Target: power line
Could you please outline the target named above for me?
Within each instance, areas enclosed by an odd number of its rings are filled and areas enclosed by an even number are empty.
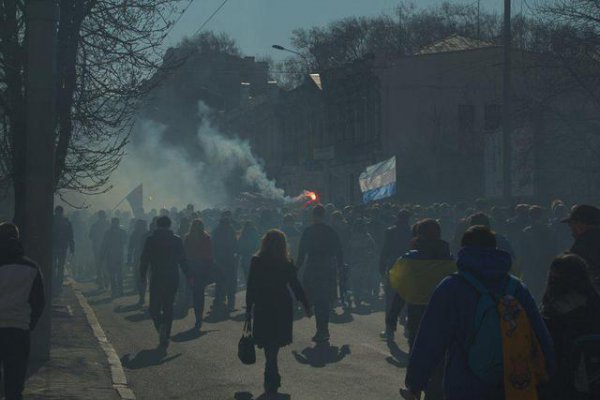
[[[195,35],[202,31],[203,28],[216,16],[227,3],[230,0],[224,0],[220,5],[201,25],[194,33],[194,35]]]

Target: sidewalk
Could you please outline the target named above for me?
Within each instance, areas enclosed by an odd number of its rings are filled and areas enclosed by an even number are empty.
[[[52,317],[51,360],[39,366],[30,366],[30,375],[25,386],[25,399],[88,399],[117,400],[122,399],[113,386],[110,369],[107,358],[87,321],[86,317],[72,287],[68,285],[64,287],[62,296],[56,300],[53,306]]]

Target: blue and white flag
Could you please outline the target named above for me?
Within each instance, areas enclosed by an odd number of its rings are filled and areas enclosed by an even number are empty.
[[[361,191],[363,194],[363,202],[365,203],[390,197],[396,193],[396,158],[395,156],[387,160],[374,165],[368,166],[364,172],[360,175],[359,180]]]

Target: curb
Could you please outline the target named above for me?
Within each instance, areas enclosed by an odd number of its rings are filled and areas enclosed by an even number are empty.
[[[92,329],[95,336],[107,357],[108,363],[110,368],[113,387],[118,393],[121,399],[126,400],[136,400],[136,396],[128,384],[126,376],[120,359],[114,348],[107,338],[98,320],[94,311],[81,291],[75,287],[74,281],[70,280],[70,284],[86,316],[88,323]]]

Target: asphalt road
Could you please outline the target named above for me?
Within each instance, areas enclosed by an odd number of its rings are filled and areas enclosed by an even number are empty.
[[[128,296],[111,301],[107,293],[98,293],[93,284],[80,284],[107,335],[120,357],[130,384],[138,399],[216,399],[255,400],[264,398],[262,389],[264,357],[259,350],[257,365],[243,366],[237,358],[237,346],[243,326],[244,312],[241,306],[245,292],[238,292],[238,309],[229,320],[217,322],[208,317],[199,336],[192,329],[194,322],[193,312],[189,312],[187,317],[174,322],[171,344],[166,352],[157,349],[158,338],[146,311],[135,307],[136,296]],[[313,400],[343,399],[347,400],[382,399],[399,399],[398,390],[404,380],[407,357],[407,344],[400,328],[396,338],[397,345],[389,345],[378,337],[383,325],[384,312],[366,308],[344,315],[339,307],[330,327],[332,338],[329,346],[316,347],[310,339],[314,333],[314,319],[300,318],[294,324],[294,343],[281,350],[279,359],[282,386],[276,399]],[[213,299],[209,296],[207,300],[207,308]]]

